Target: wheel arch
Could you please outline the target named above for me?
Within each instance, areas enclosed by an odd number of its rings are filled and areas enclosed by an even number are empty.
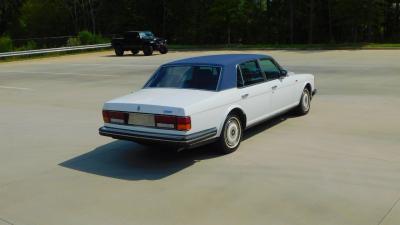
[[[305,84],[303,88],[303,90],[305,89],[309,89],[308,90],[311,95],[312,91],[312,86],[310,82],[305,82]]]
[[[229,107],[226,111],[222,118],[222,122],[220,124],[218,131],[218,136],[221,134],[223,126],[228,115],[234,113],[238,115],[241,123],[242,123],[243,129],[244,130],[245,130],[247,122],[247,117],[245,112],[241,106],[237,105],[232,105],[234,106]]]

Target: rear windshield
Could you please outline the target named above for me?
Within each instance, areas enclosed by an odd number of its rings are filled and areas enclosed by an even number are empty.
[[[213,66],[163,66],[157,73],[148,83],[145,87],[171,88],[195,89],[215,91],[217,89],[218,81],[220,76],[221,68]]]

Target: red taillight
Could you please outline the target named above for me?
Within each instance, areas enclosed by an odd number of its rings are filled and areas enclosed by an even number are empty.
[[[110,118],[109,111],[103,110],[102,112],[104,123],[110,123]]]
[[[155,118],[156,127],[162,128],[175,129],[176,121],[176,116],[170,116],[160,115],[156,115]]]
[[[189,131],[191,128],[191,118],[189,117],[181,117],[165,115],[154,115],[155,127],[165,129],[173,129],[181,131]],[[124,124],[128,124],[129,113],[114,111],[103,110],[102,115],[103,113],[103,117],[104,123]],[[133,126],[136,123],[132,123]]]
[[[123,124],[127,123],[128,118],[128,114],[123,112],[111,111],[109,111],[103,110],[103,119],[105,123],[110,123]]]
[[[180,117],[172,116],[160,115],[156,115],[155,118],[156,127],[160,128],[175,129],[181,131],[189,131],[191,128],[191,121],[190,117]]]
[[[180,131],[189,131],[191,128],[191,118],[189,117],[177,117],[177,125],[176,129]]]

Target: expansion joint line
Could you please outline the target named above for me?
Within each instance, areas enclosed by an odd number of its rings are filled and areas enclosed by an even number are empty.
[[[0,217],[0,221],[4,222],[5,223],[10,225],[14,225],[14,224]]]
[[[394,203],[391,207],[382,218],[378,224],[379,225],[381,225],[387,217],[392,211],[395,207],[400,201],[400,196]]]

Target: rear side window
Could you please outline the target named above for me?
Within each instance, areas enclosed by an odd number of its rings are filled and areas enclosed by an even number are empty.
[[[124,35],[125,38],[128,39],[134,39],[139,37],[139,34],[136,32],[126,32]]]
[[[256,61],[248,61],[250,62],[246,62],[239,65],[244,82],[244,86],[260,83],[265,81],[265,78],[258,65]]]
[[[260,61],[260,65],[261,69],[265,74],[268,80],[276,79],[280,77],[281,76],[281,72],[279,68],[269,59],[261,59]]]

